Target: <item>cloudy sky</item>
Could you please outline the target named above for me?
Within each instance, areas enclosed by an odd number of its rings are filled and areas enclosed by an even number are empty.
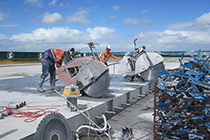
[[[210,50],[210,0],[0,0],[0,51],[29,51],[36,52],[45,50],[53,47],[67,50],[72,47],[74,47],[78,50],[86,52],[89,51],[88,46],[85,44],[89,42],[99,43],[98,51],[103,51],[108,44],[111,44],[113,52],[120,52],[133,51],[133,40],[137,37],[137,46],[139,47],[145,45],[149,51],[175,51],[196,50],[200,49],[205,50]]]

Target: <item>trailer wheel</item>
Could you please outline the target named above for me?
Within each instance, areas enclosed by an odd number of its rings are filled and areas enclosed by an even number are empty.
[[[58,113],[51,113],[44,117],[41,122],[40,122],[38,126],[35,134],[34,137],[35,140],[71,140],[70,135],[70,128],[66,119],[62,114]]]

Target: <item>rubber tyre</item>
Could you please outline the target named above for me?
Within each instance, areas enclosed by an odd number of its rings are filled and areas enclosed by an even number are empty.
[[[62,114],[58,113],[51,113],[44,117],[40,123],[39,124],[37,128],[36,132],[34,136],[34,140],[71,140],[70,135],[70,128],[66,119]]]

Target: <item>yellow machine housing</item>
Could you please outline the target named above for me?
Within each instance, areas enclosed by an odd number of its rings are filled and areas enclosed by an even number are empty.
[[[78,86],[71,85],[69,86],[65,86],[63,93],[64,96],[79,96],[80,95],[80,91]]]

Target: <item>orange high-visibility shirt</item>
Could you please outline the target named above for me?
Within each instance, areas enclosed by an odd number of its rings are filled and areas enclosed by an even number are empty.
[[[112,55],[112,53],[111,53],[106,50],[104,51],[100,54],[100,57],[103,63],[105,63],[108,59],[110,57],[114,58],[115,60],[118,59],[116,56]]]
[[[53,48],[52,50],[54,55],[55,63],[59,68],[62,64],[62,60],[64,55],[64,51],[60,49],[57,49]]]

